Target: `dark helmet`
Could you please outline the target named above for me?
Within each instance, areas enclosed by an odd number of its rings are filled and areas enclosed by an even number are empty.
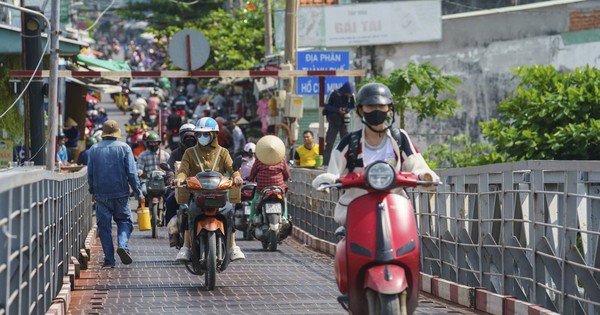
[[[86,147],[90,147],[98,142],[97,141],[94,137],[90,137],[88,138],[87,138],[85,142],[86,146]]]
[[[146,142],[156,142],[160,141],[160,138],[157,133],[153,132],[150,132],[146,138]]]
[[[386,104],[391,105],[393,101],[392,100],[392,93],[386,85],[379,83],[368,83],[360,88],[358,92],[357,99],[357,105],[377,105]]]

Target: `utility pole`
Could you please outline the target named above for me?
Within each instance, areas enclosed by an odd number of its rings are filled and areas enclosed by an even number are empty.
[[[52,0],[51,5],[51,30],[49,34],[50,46],[50,70],[48,104],[48,130],[49,134],[48,149],[48,154],[46,160],[46,168],[50,171],[54,171],[55,166],[57,127],[58,129],[58,68],[59,58],[58,54],[59,48],[60,18],[59,8],[60,6],[60,0]]]
[[[265,56],[267,56],[271,55],[273,51],[272,38],[272,27],[271,4],[271,0],[264,0],[264,15],[265,37]]]
[[[286,28],[285,31],[285,54],[284,58],[285,62],[292,68],[287,70],[294,70],[296,67],[297,39],[297,15],[299,4],[299,0],[286,0],[285,21]],[[288,83],[286,89],[288,93],[293,93],[295,88],[295,78],[290,78]]]
[[[32,78],[28,91],[29,101],[26,107],[25,128],[31,130],[29,136],[32,156],[26,158],[33,159],[35,165],[45,165],[45,160],[44,139],[46,139],[45,134],[43,82],[42,78]],[[23,15],[23,26],[22,33],[24,38],[23,42],[25,43],[23,53],[25,57],[24,69],[31,70],[35,70],[43,55],[41,40],[41,33],[45,23],[41,17],[26,11]],[[40,8],[35,6],[25,8],[33,11],[40,12]],[[25,144],[27,147],[27,138]]]

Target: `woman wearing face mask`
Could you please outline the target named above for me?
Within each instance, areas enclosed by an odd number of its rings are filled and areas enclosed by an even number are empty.
[[[439,181],[439,177],[432,171],[411,141],[405,130],[392,128],[394,120],[394,113],[391,93],[388,87],[380,83],[370,83],[363,86],[358,92],[356,112],[361,118],[364,127],[344,137],[333,151],[328,166],[327,173],[320,174],[313,181],[313,187],[317,188],[322,184],[332,184],[342,175],[352,172],[358,172],[375,161],[385,161],[391,164],[398,171],[405,171],[413,173],[423,179]],[[346,222],[347,205],[354,199],[366,193],[366,189],[350,188],[341,196],[335,209],[334,220],[343,226]],[[357,146],[354,151],[356,155],[349,154],[352,146]],[[403,189],[397,189],[395,193],[404,194]]]
[[[198,143],[193,147],[185,151],[181,163],[173,183],[177,185],[185,181],[187,177],[195,175],[203,170],[213,170],[222,174],[230,174],[236,186],[240,186],[243,182],[238,170],[234,172],[232,167],[233,161],[227,149],[221,147],[218,143],[217,137],[219,130],[218,124],[213,118],[207,117],[203,117],[197,122],[194,130]],[[177,256],[176,260],[181,261],[187,261],[190,257],[190,242],[189,231],[185,231],[184,244]],[[233,261],[246,258],[235,242],[235,236],[232,232],[230,242],[231,260]],[[179,194],[176,199],[180,205],[188,202],[189,197],[181,196],[186,194]],[[231,203],[237,203],[240,201],[234,200],[230,200]]]

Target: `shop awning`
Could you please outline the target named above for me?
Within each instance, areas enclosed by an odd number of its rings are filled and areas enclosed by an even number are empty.
[[[88,82],[83,81],[75,78],[66,78],[66,81],[74,83],[82,86],[86,86],[89,90],[107,94],[120,93],[122,89],[118,84],[96,84]]]
[[[125,62],[120,62],[104,60],[88,57],[84,56],[80,54],[81,55],[77,55],[77,61],[83,64],[108,70],[113,71],[131,71],[129,65]]]
[[[22,54],[21,35],[21,29],[0,23],[0,54]],[[68,55],[77,55],[82,47],[88,47],[87,43],[61,37],[59,37],[59,47],[61,56]],[[47,34],[43,33],[42,36],[42,48],[46,46]]]

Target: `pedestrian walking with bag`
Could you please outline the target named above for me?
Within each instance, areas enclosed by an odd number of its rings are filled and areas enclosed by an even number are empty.
[[[103,268],[115,268],[115,262],[111,218],[117,223],[117,253],[124,264],[132,263],[128,244],[133,228],[129,198],[130,186],[133,190],[134,194],[141,204],[145,202],[137,172],[133,153],[130,147],[124,142],[116,140],[121,137],[121,132],[116,121],[108,119],[103,126],[102,141],[91,147],[88,160],[88,176],[89,190],[96,202],[96,218],[98,229],[98,234],[100,238],[104,254]]]

